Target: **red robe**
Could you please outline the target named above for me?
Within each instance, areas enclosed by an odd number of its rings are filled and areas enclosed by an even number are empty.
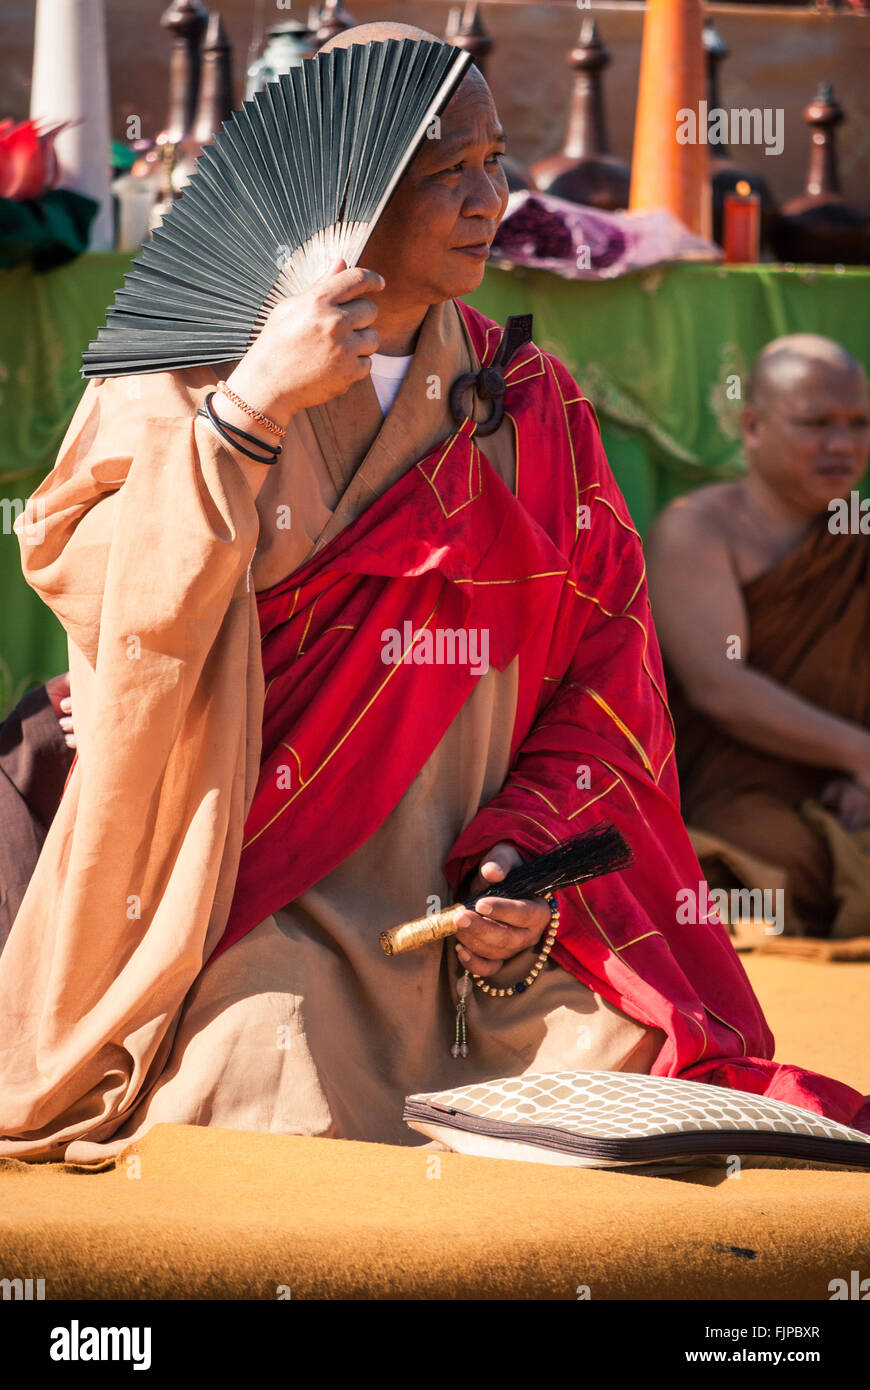
[[[558,963],[625,1013],[668,1036],[652,1073],[704,1080],[800,1105],[870,1133],[870,1102],[846,1084],[773,1061],[774,1040],[726,930],[714,917],[691,926],[678,922],[679,890],[698,891],[702,875],[679,812],[673,729],[647,596],[641,543],[606,461],[593,411],[564,365],[530,343],[518,350],[506,373],[505,409],[514,422],[517,451],[516,496],[512,495],[475,444],[471,420],[426,455],[355,520],[281,583],[258,595],[266,689],[261,774],[248,819],[230,919],[215,955],[343,862],[388,816],[443,736],[477,679],[466,664],[416,664],[414,639],[397,665],[381,658],[386,629],[488,629],[490,662],[502,671],[518,654],[519,688],[510,773],[499,795],[479,810],[450,851],[444,870],[455,896],[495,842],[509,839],[526,858],[604,819],[620,828],[634,851],[633,868],[561,894],[561,932],[552,954]],[[500,336],[497,324],[459,302],[481,364],[491,362]]]

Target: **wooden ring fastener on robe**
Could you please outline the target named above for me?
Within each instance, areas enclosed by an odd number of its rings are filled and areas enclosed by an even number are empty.
[[[449,402],[451,413],[459,425],[472,418],[463,408],[462,398],[465,391],[471,386],[482,401],[492,401],[493,407],[488,419],[477,423],[476,434],[480,436],[490,435],[500,426],[504,415],[504,396],[507,388],[504,372],[518,349],[531,340],[533,316],[529,314],[508,316],[493,361],[476,372],[463,373],[450,387]]]

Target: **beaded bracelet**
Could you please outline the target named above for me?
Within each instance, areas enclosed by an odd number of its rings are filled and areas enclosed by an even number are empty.
[[[533,967],[524,979],[508,987],[498,987],[489,985],[484,978],[478,975],[472,975],[473,983],[484,993],[504,997],[522,993],[536,980],[548,958],[557,935],[560,915],[556,898],[550,895],[546,900],[550,908],[551,916],[550,925],[546,933],[544,944]]]
[[[281,452],[281,445],[269,445],[255,436],[221,419],[216,413],[212,404],[214,390],[205,397],[205,409],[199,408],[196,414],[209,420],[227,443],[255,461],[271,466],[275,464]],[[267,452],[265,456],[248,449],[230,434],[229,431],[256,444]]]
[[[285,437],[286,429],[281,427],[263,412],[243,400],[240,396],[227,386],[226,381],[219,381],[216,389],[223,394],[242,411],[250,416],[280,438]]]
[[[558,932],[560,914],[556,897],[551,895],[546,898],[550,911],[550,923],[542,946],[535,963],[524,978],[510,986],[501,987],[489,985],[484,978],[466,970],[457,982],[457,994],[458,998],[456,1020],[455,1039],[451,1047],[451,1056],[464,1058],[468,1056],[466,1001],[472,990],[472,981],[483,993],[499,997],[508,997],[524,993],[537,979],[550,954]]]

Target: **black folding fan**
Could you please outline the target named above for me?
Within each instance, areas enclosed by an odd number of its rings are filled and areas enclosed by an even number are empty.
[[[240,360],[281,298],[301,292],[321,277],[340,256],[353,267],[391,194],[472,60],[468,53],[441,42],[394,39],[335,49],[306,60],[243,103],[199,156],[190,180],[126,277],[102,328],[83,356],[83,377],[122,375]]]

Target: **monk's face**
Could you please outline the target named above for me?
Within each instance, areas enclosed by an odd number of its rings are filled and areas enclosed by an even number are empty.
[[[870,402],[865,375],[861,371],[820,364],[808,364],[785,384],[769,385],[761,399],[745,408],[743,419],[744,447],[750,470],[756,472],[777,495],[803,515],[812,516],[825,511],[831,499],[848,496],[866,472],[870,450]]]
[[[505,152],[504,138],[491,95],[485,81],[475,72],[465,77],[440,117],[440,138],[427,138],[396,189],[363,252],[359,264],[382,273],[387,286],[378,299],[379,307],[389,297],[394,303],[433,304],[474,291],[483,280],[487,251],[507,206],[508,186],[499,155]]]

